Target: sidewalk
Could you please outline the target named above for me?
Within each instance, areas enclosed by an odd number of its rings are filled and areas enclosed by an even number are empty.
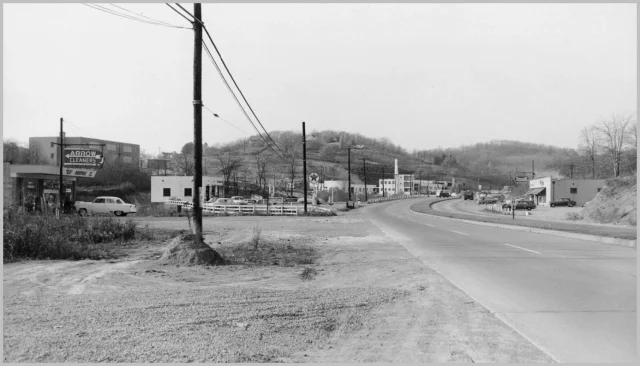
[[[536,229],[553,230],[571,233],[590,235],[628,240],[637,240],[637,227],[614,226],[573,222],[566,222],[547,220],[532,220],[522,217],[517,217],[514,219],[510,216],[496,214],[495,216],[482,216],[470,214],[454,213],[432,210],[431,205],[440,201],[441,200],[425,201],[417,203],[411,206],[411,210],[418,212],[444,217],[468,220],[495,224],[519,226]]]

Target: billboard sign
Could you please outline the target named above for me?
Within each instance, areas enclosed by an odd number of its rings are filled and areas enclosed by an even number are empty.
[[[104,162],[104,157],[101,151],[95,150],[86,149],[70,148],[65,148],[64,161],[64,165],[69,166],[79,166],[97,168],[101,168]]]
[[[314,185],[318,184],[319,180],[319,174],[315,172],[311,172],[308,177],[309,181],[312,185]]]
[[[80,177],[93,178],[95,177],[97,170],[93,169],[89,169],[67,168],[63,168],[63,175],[66,176]]]

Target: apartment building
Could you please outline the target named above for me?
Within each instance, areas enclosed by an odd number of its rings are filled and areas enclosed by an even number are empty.
[[[136,144],[107,140],[84,137],[70,137],[64,136],[64,144],[79,144],[73,147],[84,148],[103,151],[105,159],[105,165],[110,164],[124,164],[139,167],[140,157],[140,146]],[[60,136],[52,136],[48,137],[29,137],[29,153],[33,161],[35,161],[49,165],[59,166],[60,158],[60,146],[51,143],[60,143]],[[84,144],[91,144],[91,146],[84,146]]]

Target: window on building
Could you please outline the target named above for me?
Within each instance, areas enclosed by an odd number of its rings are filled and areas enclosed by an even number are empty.
[[[570,188],[570,193],[573,194],[577,194],[577,188]]]
[[[51,153],[50,155],[52,160],[54,157],[54,153]]]
[[[130,152],[128,153],[132,152],[132,148],[129,146],[124,146],[123,151],[126,152]]]
[[[107,149],[109,150],[116,151],[116,145],[114,144],[107,144]]]
[[[124,156],[123,158],[123,162],[126,163],[131,163],[132,161],[132,157],[128,156]]]
[[[184,188],[184,196],[187,197],[191,197],[192,195],[192,188]]]
[[[163,197],[170,197],[171,195],[171,189],[169,188],[163,188]]]

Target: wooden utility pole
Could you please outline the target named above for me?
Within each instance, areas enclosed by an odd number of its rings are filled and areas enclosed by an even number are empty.
[[[307,180],[306,159],[306,139],[305,122],[302,122],[302,127],[303,149],[303,170],[304,192],[304,209],[305,215],[307,212]]]
[[[532,180],[534,179],[535,175],[534,164],[534,160],[532,160]]]
[[[347,148],[348,152],[348,195],[347,208],[349,207],[349,203],[351,200],[351,179],[350,160],[350,148]]]
[[[575,166],[572,162],[569,166],[570,170],[570,179],[574,178],[573,177],[573,170]]]
[[[367,187],[366,168],[366,158],[361,159],[363,160],[364,177],[365,195],[365,202],[369,201],[368,200]]]
[[[196,242],[200,244],[202,237],[202,215],[200,195],[200,187],[202,184],[202,102],[201,98],[202,90],[202,27],[201,3],[194,3],[194,20],[193,24],[194,32],[194,53],[193,74],[194,78],[193,93],[194,121],[194,167],[195,173],[193,187],[194,233],[196,237]]]
[[[384,168],[384,164],[382,167],[382,185],[383,195],[383,199],[385,196],[385,179]]]
[[[63,176],[64,154],[64,146],[63,123],[63,118],[60,118],[60,143],[59,147],[60,155],[60,161],[59,184],[59,204],[60,216],[64,211],[64,197]]]

